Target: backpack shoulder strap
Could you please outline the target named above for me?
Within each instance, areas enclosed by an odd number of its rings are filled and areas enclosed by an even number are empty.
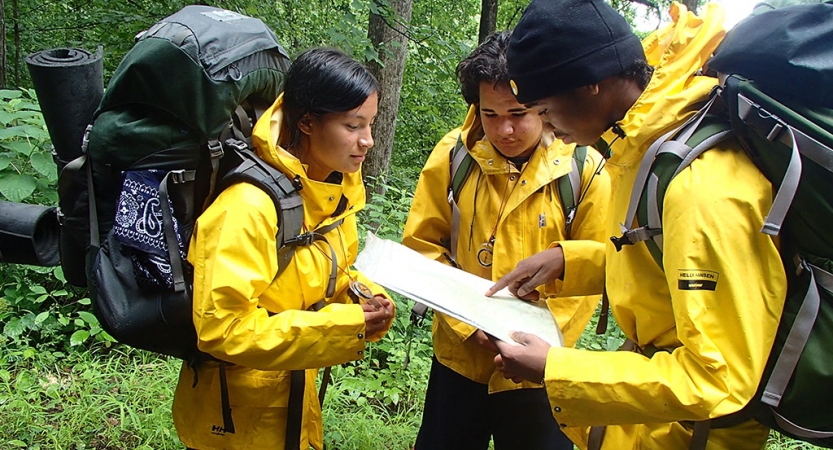
[[[300,186],[294,180],[290,180],[285,174],[267,164],[248,149],[236,148],[235,150],[243,161],[222,178],[220,185],[220,190],[235,183],[244,182],[257,186],[269,195],[275,206],[278,219],[278,233],[276,237],[278,252],[278,276],[283,271],[291,259],[294,252],[281,252],[288,242],[295,240],[301,233],[303,225],[303,205],[301,197],[298,192]]]
[[[729,122],[724,118],[709,113],[717,97],[713,96],[705,106],[680,127],[667,133],[651,145],[642,160],[633,186],[627,215],[622,225],[623,236],[611,238],[618,252],[625,245],[631,245],[644,240],[655,261],[662,269],[662,206],[667,189],[672,179],[695,160],[700,154],[733,135]],[[633,229],[635,218],[641,226]]]
[[[582,193],[581,182],[584,166],[588,150],[586,146],[578,146],[574,150],[571,160],[572,167],[572,171],[556,180],[556,187],[562,206],[565,216],[565,226],[567,237],[570,240],[572,223],[575,217]]]
[[[457,251],[460,223],[460,211],[457,204],[462,186],[472,170],[474,163],[474,159],[468,152],[463,142],[461,133],[458,137],[456,142],[450,153],[450,174],[448,192],[448,201],[451,206],[452,213],[449,250],[451,258],[456,265],[457,255]]]

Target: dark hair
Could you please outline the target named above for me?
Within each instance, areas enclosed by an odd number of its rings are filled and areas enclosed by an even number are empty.
[[[654,68],[648,64],[646,60],[642,59],[637,59],[623,72],[618,77],[636,82],[641,90],[645,90],[653,75]]]
[[[480,102],[480,82],[489,82],[497,86],[503,84],[509,85],[509,77],[507,68],[506,51],[510,42],[511,31],[502,31],[491,35],[479,45],[464,59],[457,65],[456,74],[461,87],[461,92],[466,102],[470,104],[476,104]]]
[[[296,58],[287,74],[285,83],[283,108],[285,121],[289,134],[288,148],[296,148],[301,140],[301,132],[297,125],[306,114],[320,117],[328,113],[349,111],[362,105],[371,94],[380,90],[379,83],[366,67],[337,49],[320,47],[305,51]]]

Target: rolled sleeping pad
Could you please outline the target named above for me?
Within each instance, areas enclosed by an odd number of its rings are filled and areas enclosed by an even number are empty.
[[[26,264],[38,266],[56,266],[60,263],[59,250],[59,226],[55,207],[0,201],[0,262],[7,263]]]
[[[81,155],[81,144],[86,127],[90,123],[103,95],[103,69],[102,50],[100,46],[95,53],[75,48],[60,48],[45,50],[29,55],[25,58],[53,146],[53,151],[59,171],[70,161]]]

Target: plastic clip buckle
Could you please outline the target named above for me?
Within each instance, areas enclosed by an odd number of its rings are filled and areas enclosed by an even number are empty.
[[[314,233],[308,232],[296,236],[285,241],[283,246],[309,246],[314,242],[315,238]]]
[[[224,145],[227,147],[237,151],[243,151],[249,149],[248,145],[244,142],[234,138],[230,138],[225,141]]]

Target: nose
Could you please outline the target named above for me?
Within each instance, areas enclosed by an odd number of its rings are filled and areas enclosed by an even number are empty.
[[[506,136],[511,136],[514,132],[514,125],[511,119],[506,119],[502,121],[499,128],[502,134]]]
[[[368,127],[364,135],[360,137],[358,142],[359,146],[367,150],[373,147],[374,143],[370,127]]]

